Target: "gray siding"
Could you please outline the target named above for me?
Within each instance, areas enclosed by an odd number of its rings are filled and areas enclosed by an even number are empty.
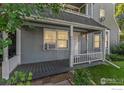
[[[96,21],[101,23],[105,25],[109,28],[110,28],[111,32],[110,30],[110,43],[111,47],[113,45],[115,45],[119,43],[119,31],[118,26],[114,18],[114,4],[110,3],[105,3],[99,4],[101,3],[95,3],[93,9],[94,7],[93,11],[93,15],[94,13],[93,17]],[[105,11],[105,21],[104,22],[100,22],[99,20],[100,16],[100,8],[104,9]]]
[[[32,63],[37,62],[41,62],[55,60],[68,59],[69,57],[69,49],[65,50],[43,50],[43,28],[38,28],[34,30],[36,31],[30,31],[30,29],[24,28],[23,28],[21,32],[21,54],[22,52],[21,56],[21,60],[22,64]]]

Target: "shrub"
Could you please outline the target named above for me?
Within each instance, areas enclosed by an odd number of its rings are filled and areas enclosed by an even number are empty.
[[[111,61],[123,61],[124,60],[124,56],[123,55],[113,54],[109,54],[111,55],[107,56],[107,59]]]
[[[122,43],[116,46],[113,46],[111,49],[111,53],[114,54],[124,55],[124,43]]]
[[[120,34],[120,41],[124,41],[124,32]]]
[[[0,84],[7,85],[31,85],[32,77],[32,73],[30,72],[31,73],[26,73],[19,71],[18,71],[14,72],[14,73],[8,80],[2,79],[0,80]]]
[[[91,85],[92,84],[90,80],[91,80],[91,76],[88,70],[82,69],[76,69],[74,72],[74,84],[77,85]]]

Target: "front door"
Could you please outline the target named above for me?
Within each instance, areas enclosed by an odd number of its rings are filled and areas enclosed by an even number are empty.
[[[81,52],[81,38],[80,40],[81,34],[78,32],[74,32],[74,54],[80,54]]]

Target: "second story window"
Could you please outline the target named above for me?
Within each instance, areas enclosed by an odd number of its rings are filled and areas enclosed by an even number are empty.
[[[65,10],[77,13],[86,14],[87,10],[87,4],[83,3],[71,3],[69,4],[65,4],[64,7]]]
[[[106,17],[105,16],[105,10],[104,9],[100,9],[100,18]]]
[[[86,14],[86,4],[83,4],[80,8],[80,13],[82,14]]]
[[[75,6],[68,4],[64,6],[64,9],[68,11],[79,12],[79,8]]]

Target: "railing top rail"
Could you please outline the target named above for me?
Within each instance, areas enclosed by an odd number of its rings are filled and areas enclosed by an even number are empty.
[[[102,53],[103,52],[92,52],[94,53],[89,53],[77,54],[73,56],[76,56],[85,55],[89,55]]]

